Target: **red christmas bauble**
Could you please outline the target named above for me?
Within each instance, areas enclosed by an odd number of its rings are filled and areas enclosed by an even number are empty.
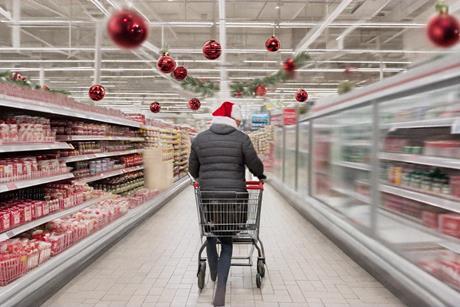
[[[160,104],[158,102],[155,102],[151,103],[150,107],[150,111],[153,113],[157,113],[160,112],[161,108]]]
[[[308,95],[307,91],[306,91],[303,89],[299,89],[296,93],[295,97],[296,101],[300,102],[304,102],[308,99]]]
[[[450,15],[445,12],[441,12],[441,13],[431,18],[428,24],[427,29],[427,34],[430,40],[437,46],[446,48],[455,45],[459,41],[460,33],[460,28],[459,24],[457,20],[454,16]]]
[[[195,110],[195,111],[199,109],[201,105],[201,104],[200,100],[196,98],[193,98],[188,101],[188,105],[191,110]]]
[[[267,91],[265,86],[263,85],[257,85],[255,89],[255,92],[256,96],[265,96]]]
[[[115,44],[122,48],[135,48],[142,44],[146,39],[148,35],[148,26],[144,18],[134,11],[126,9],[122,9],[117,11],[113,13],[109,20],[107,24],[107,31],[109,36]]]
[[[185,79],[187,76],[187,70],[186,68],[182,66],[177,66],[173,72],[173,76],[176,80],[180,81]]]
[[[171,73],[176,67],[176,63],[174,59],[167,53],[165,53],[158,59],[157,63],[157,67],[161,72],[166,73]]]
[[[283,69],[287,72],[293,72],[296,68],[295,63],[293,58],[289,58],[285,60],[283,64]]]
[[[213,60],[214,60],[220,57],[221,53],[221,44],[214,40],[209,40],[205,42],[202,48],[203,55],[208,59]]]
[[[279,50],[281,46],[279,39],[275,36],[274,35],[272,36],[266,40],[265,45],[266,49],[270,52],[275,52]]]
[[[237,91],[233,93],[233,97],[237,97],[236,98],[242,97],[242,93],[239,91]]]
[[[98,84],[95,84],[90,87],[88,92],[90,99],[92,99],[94,101],[98,101],[103,99],[105,95],[106,94],[105,89],[102,85]]]

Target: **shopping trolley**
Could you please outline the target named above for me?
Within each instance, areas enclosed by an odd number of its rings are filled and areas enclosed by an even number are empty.
[[[252,258],[255,248],[258,252],[257,265],[256,284],[259,289],[262,284],[262,280],[265,275],[265,254],[263,244],[259,237],[261,207],[264,185],[262,181],[246,181],[246,192],[218,191],[201,191],[199,183],[189,175],[193,183],[194,187],[201,238],[202,244],[198,254],[198,270],[197,274],[199,290],[204,288],[206,269],[206,258],[202,254],[206,246],[206,237],[232,237],[233,244],[247,245],[251,245],[248,256],[244,256],[232,257],[232,266],[253,266]]]

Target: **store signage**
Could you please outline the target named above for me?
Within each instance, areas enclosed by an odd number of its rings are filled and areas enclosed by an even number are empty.
[[[284,125],[293,125],[297,123],[297,110],[294,108],[285,108],[283,111],[283,119]]]

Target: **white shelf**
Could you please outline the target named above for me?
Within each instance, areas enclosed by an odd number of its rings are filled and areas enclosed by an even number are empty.
[[[411,154],[395,153],[380,153],[379,156],[380,159],[396,161],[412,163],[417,164],[434,166],[455,169],[460,169],[460,159],[446,158]]]
[[[412,190],[406,189],[402,187],[398,187],[385,184],[381,184],[380,189],[383,192],[391,194],[405,198],[410,199],[430,205],[436,207],[441,208],[455,212],[460,213],[460,201],[451,200],[419,192]]]
[[[0,96],[0,106],[30,111],[33,111],[72,117],[97,121],[112,124],[127,126],[136,128],[140,128],[141,124],[138,122],[132,120],[110,115],[95,113],[71,108],[59,105],[38,101],[1,95]]]
[[[0,242],[11,238],[22,233],[53,220],[76,212],[84,208],[94,205],[103,200],[108,198],[110,196],[103,196],[98,198],[92,199],[81,204],[77,206],[62,210],[55,213],[44,216],[43,217],[25,224],[19,226],[13,229],[7,231],[0,234]]]
[[[371,168],[370,165],[369,165],[362,163],[353,162],[345,161],[333,161],[332,164],[335,165],[348,168],[361,170],[364,171],[370,171]]]
[[[458,118],[435,118],[431,119],[426,119],[410,121],[394,123],[386,123],[381,125],[382,128],[392,131],[399,129],[416,128],[450,127]]]
[[[357,200],[366,204],[370,204],[370,197],[367,196],[348,189],[345,189],[337,187],[335,187],[331,188],[335,191],[345,195],[347,195]]]
[[[108,157],[126,155],[140,153],[144,150],[141,149],[135,149],[131,150],[121,151],[107,152],[99,153],[82,155],[76,156],[72,156],[60,158],[60,160],[65,162],[67,163],[81,161],[94,159]]]
[[[31,151],[48,150],[56,150],[61,149],[59,150],[68,149],[74,149],[74,147],[70,144],[63,142],[57,142],[53,143],[33,143],[11,144],[0,144],[0,153],[17,152]]]
[[[343,140],[342,146],[361,146],[370,147],[372,145],[371,141],[365,140]]]
[[[88,135],[71,135],[67,136],[57,136],[57,138],[61,141],[105,141],[103,140],[110,141],[123,141],[142,142],[146,140],[142,137],[135,137],[113,136],[108,136]]]
[[[65,174],[61,174],[47,177],[43,177],[35,179],[17,181],[13,182],[3,183],[0,184],[0,193],[5,192],[11,191],[24,188],[35,186],[47,183],[59,181],[72,178],[74,177],[72,173],[63,173]]]
[[[137,171],[145,169],[144,168],[144,166],[133,166],[135,167],[124,168],[111,171],[103,172],[93,176],[84,177],[82,178],[78,178],[77,180],[85,183],[97,181],[103,179],[120,175],[128,173]]]

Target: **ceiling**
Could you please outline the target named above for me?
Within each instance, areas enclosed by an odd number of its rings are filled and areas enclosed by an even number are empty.
[[[131,1],[108,0],[0,0],[0,71],[8,69],[19,71],[38,83],[41,74],[49,88],[67,90],[78,100],[89,102],[87,88],[93,83],[96,29],[98,23],[104,26],[107,18],[116,8],[130,6],[142,14],[150,23],[148,43],[132,51],[121,50],[111,42],[104,30],[101,52],[101,82],[109,93],[99,104],[115,106],[125,111],[147,111],[148,105],[155,100],[162,104],[161,116],[190,116],[185,102],[195,94],[183,90],[177,82],[156,71],[155,64],[159,50],[166,45],[179,64],[187,67],[190,75],[205,80],[219,82],[228,78],[228,82],[243,81],[266,76],[278,70],[283,59],[301,51],[308,51],[312,57],[311,61],[297,73],[297,78],[269,89],[267,97],[240,99],[248,109],[257,108],[268,102],[278,102],[278,105],[292,103],[295,90],[305,88],[313,99],[335,93],[339,82],[349,79],[363,85],[397,73],[422,60],[448,51],[435,49],[427,40],[424,33],[427,18],[433,14],[435,0],[288,0],[284,1],[272,0],[137,0]],[[226,35],[226,62],[206,60],[201,53],[201,45],[208,39],[223,40],[221,29]],[[274,33],[281,39],[282,50],[271,54],[264,49],[264,41]],[[460,9],[460,1],[445,1],[451,4],[451,12]],[[219,99],[202,99],[206,107]],[[351,73],[343,73],[346,67],[351,67]]]

